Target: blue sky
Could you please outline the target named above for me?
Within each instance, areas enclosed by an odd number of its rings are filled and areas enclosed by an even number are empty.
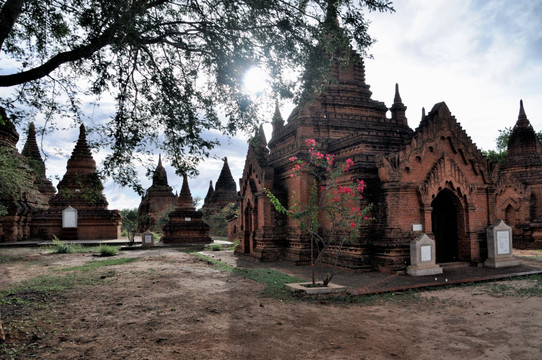
[[[518,1],[497,0],[487,1],[461,0],[397,0],[394,5],[396,13],[375,13],[368,16],[372,23],[368,31],[379,41],[368,51],[375,59],[366,59],[366,81],[371,87],[373,99],[385,102],[389,108],[393,100],[395,83],[399,83],[402,100],[407,107],[407,115],[410,127],[414,129],[418,126],[423,106],[428,112],[436,102],[445,101],[452,112],[480,149],[492,149],[499,130],[514,125],[519,111],[519,100],[523,99],[526,113],[536,131],[542,130],[542,0]],[[53,148],[63,149],[65,156],[51,156],[46,163],[48,176],[62,176],[77,137],[77,130],[73,129],[43,140],[46,152],[53,153]],[[246,134],[227,141],[214,152],[217,157],[227,156],[234,179],[238,180],[242,174],[247,148]],[[215,183],[223,163],[218,157],[203,161],[199,168],[200,176],[189,180],[193,196],[205,197],[210,179]],[[105,192],[111,209],[132,208],[138,206],[140,198],[130,190],[107,181]],[[99,108],[87,107],[87,116],[97,121],[111,112],[111,104],[104,101]],[[165,160],[169,183],[176,191],[180,190],[181,180]],[[282,115],[286,120],[292,107],[284,102],[281,106]],[[141,169],[141,180],[146,188],[151,185]],[[97,153],[94,158],[99,162],[106,153]],[[270,121],[272,114],[270,108],[264,119]],[[270,135],[270,126],[266,124],[266,133]],[[155,163],[159,157],[157,153],[154,159],[148,159]],[[24,135],[18,145],[23,146]]]

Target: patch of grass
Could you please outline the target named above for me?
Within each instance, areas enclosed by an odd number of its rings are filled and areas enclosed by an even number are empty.
[[[297,298],[291,291],[284,289],[284,284],[289,283],[302,282],[305,280],[294,277],[272,269],[256,268],[251,269],[243,268],[237,268],[226,263],[201,254],[196,254],[197,258],[214,265],[215,269],[227,272],[250,279],[259,283],[266,285],[266,288],[263,290],[262,295],[283,300],[293,300]]]
[[[193,254],[197,253],[201,251],[201,249],[193,248],[185,248],[183,249],[178,249],[177,251],[189,254]]]
[[[220,251],[222,250],[222,246],[219,244],[211,244],[210,247],[211,251]]]
[[[90,261],[83,265],[71,267],[60,269],[60,271],[80,271],[85,272],[106,266],[110,266],[127,264],[138,260],[138,258],[121,258],[117,259],[113,259]]]
[[[492,294],[498,294],[504,296],[536,297],[542,297],[542,274],[535,274],[524,277],[516,277],[508,279],[491,284],[486,291]],[[509,282],[514,280],[527,280],[527,286],[516,286]]]
[[[101,244],[98,249],[98,251],[102,257],[114,256],[117,255],[120,249],[121,248],[117,246],[113,246],[102,244]]]
[[[48,297],[55,293],[69,289],[77,285],[92,285],[98,282],[99,277],[95,277],[81,276],[77,274],[69,274],[64,276],[60,276],[42,275],[22,282],[6,290],[0,291],[0,305],[38,305],[45,302]]]

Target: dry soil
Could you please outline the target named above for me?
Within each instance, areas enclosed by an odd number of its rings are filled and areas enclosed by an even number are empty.
[[[262,296],[263,285],[227,272],[217,270],[210,264],[191,255],[171,249],[121,252],[116,258],[138,258],[135,262],[89,270],[60,270],[103,259],[87,254],[49,254],[42,250],[1,250],[0,290],[12,289],[21,282],[39,275],[64,276],[71,274],[90,279],[90,284],[78,284],[64,291],[47,294],[18,293],[11,296],[28,300],[23,304],[0,304],[6,340],[0,347],[0,358],[36,359],[538,359],[542,358],[542,337],[541,284],[535,279],[504,281],[407,294],[396,294],[358,299],[353,303],[324,300],[283,301]],[[534,255],[530,261],[540,261]]]

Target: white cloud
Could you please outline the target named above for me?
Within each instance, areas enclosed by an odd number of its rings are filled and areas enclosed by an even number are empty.
[[[394,3],[397,12],[393,14],[372,14],[368,17],[373,21],[368,31],[379,40],[369,51],[374,55],[374,60],[366,60],[366,72],[367,82],[371,87],[374,99],[383,101],[390,105],[393,98],[393,84],[399,82],[401,96],[408,110],[409,125],[414,128],[418,126],[423,106],[428,112],[436,102],[445,101],[452,112],[478,146],[485,149],[494,148],[498,130],[515,124],[519,108],[519,100],[523,99],[528,117],[536,130],[542,130],[542,64],[540,58],[532,58],[532,52],[542,52],[540,25],[542,10],[540,1],[515,3],[507,1],[484,2],[461,0],[450,1],[442,0],[421,1],[417,0],[402,0]],[[531,44],[539,44],[539,50],[533,50]]]

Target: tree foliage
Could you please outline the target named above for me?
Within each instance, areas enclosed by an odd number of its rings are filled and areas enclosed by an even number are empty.
[[[20,119],[29,120],[35,113],[42,114],[50,131],[61,125],[62,116],[70,116],[77,122],[95,120],[95,146],[106,147],[110,153],[104,161],[104,172],[122,185],[130,184],[137,175],[133,166],[137,156],[158,147],[165,151],[179,173],[194,168],[200,158],[207,155],[218,142],[210,133],[231,135],[242,129],[250,128],[256,121],[254,101],[241,91],[241,81],[246,70],[257,64],[272,71],[273,88],[281,96],[291,96],[300,90],[298,80],[285,75],[284,69],[304,66],[315,52],[327,14],[336,14],[345,39],[361,52],[373,41],[367,33],[367,24],[362,11],[393,11],[390,1],[384,0],[137,0],[6,0],[0,2],[0,59],[3,64],[0,75],[0,87],[9,88],[11,95],[1,99],[1,103]],[[114,114],[105,121],[89,118],[88,99],[98,102],[114,98],[116,108]]]

